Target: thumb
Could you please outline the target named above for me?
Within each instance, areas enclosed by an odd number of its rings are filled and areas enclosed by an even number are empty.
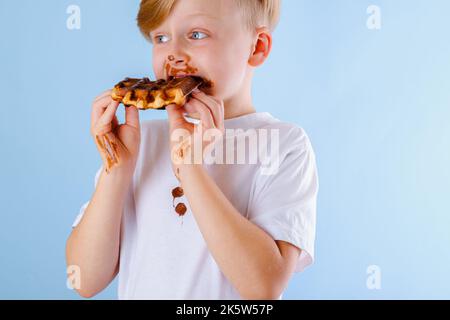
[[[138,129],[140,128],[139,115],[139,110],[134,106],[128,106],[130,107],[125,107],[125,122],[126,124]]]

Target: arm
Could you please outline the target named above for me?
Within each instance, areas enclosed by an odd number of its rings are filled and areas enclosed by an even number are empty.
[[[181,165],[180,170],[180,178],[183,189],[207,245],[217,263],[224,274],[244,299],[276,299],[285,288],[293,272],[300,253],[300,249],[286,242],[273,240],[267,233],[241,215],[232,205],[201,165]]]
[[[68,266],[74,265],[79,267],[80,285],[79,294],[84,297],[92,297],[106,287],[118,273],[118,267],[120,247],[120,224],[126,196],[132,180],[140,143],[140,128],[138,111],[135,107],[125,108],[125,123],[120,125],[115,114],[119,104],[111,99],[111,91],[107,90],[96,98],[93,103],[91,115],[91,134],[103,159],[104,167],[98,182],[93,196],[79,224],[73,230],[66,243],[66,261]],[[102,139],[113,149],[112,156],[104,147]]]
[[[77,291],[82,297],[91,297],[104,289],[114,278],[118,271],[118,266],[120,247],[120,224],[126,195],[133,175],[119,167],[115,167],[108,175],[103,169],[94,194],[80,222],[73,230],[66,243],[66,261],[68,266],[72,265],[76,265],[80,268],[81,286]]]

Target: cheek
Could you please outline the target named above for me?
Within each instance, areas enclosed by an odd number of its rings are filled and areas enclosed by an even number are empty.
[[[164,66],[165,61],[164,54],[161,52],[157,50],[153,50],[152,53],[152,61],[153,69],[155,76],[157,79],[161,79],[165,77],[165,73]]]
[[[243,83],[247,69],[248,53],[240,47],[232,47],[224,48],[218,52],[221,54],[215,57],[215,63],[211,66],[214,70],[214,79],[217,83],[216,91],[218,96],[222,99],[228,97],[238,90]],[[220,63],[216,62],[220,61]]]

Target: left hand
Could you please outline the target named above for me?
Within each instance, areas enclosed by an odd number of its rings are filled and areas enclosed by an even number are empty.
[[[173,104],[166,107],[169,119],[169,131],[172,166],[173,172],[179,181],[179,167],[183,164],[189,164],[203,162],[203,152],[207,146],[223,136],[225,131],[224,126],[224,102],[197,89],[196,89],[188,99],[187,103],[182,107]],[[197,113],[200,115],[200,122],[196,125],[187,121],[182,115],[186,113],[190,114]],[[201,146],[201,159],[195,158],[195,150]],[[206,140],[205,137],[210,137],[211,141]],[[203,135],[207,132],[210,135]]]

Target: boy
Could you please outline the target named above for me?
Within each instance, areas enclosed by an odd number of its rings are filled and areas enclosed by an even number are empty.
[[[167,106],[168,120],[151,120],[140,125],[138,111],[135,107],[126,108],[125,123],[119,125],[115,114],[119,103],[112,101],[109,90],[98,97],[92,107],[91,132],[94,137],[106,136],[117,143],[120,163],[107,171],[100,168],[95,179],[96,188],[92,199],[82,207],[67,243],[66,254],[67,265],[79,266],[81,286],[76,290],[84,297],[91,297],[101,291],[119,274],[118,299],[280,299],[293,272],[299,272],[313,262],[314,250],[316,202],[318,184],[314,152],[306,134],[300,127],[278,120],[266,112],[256,112],[252,104],[251,85],[254,69],[264,63],[271,50],[271,33],[278,22],[280,0],[142,0],[138,17],[138,26],[153,45],[153,68],[157,79],[166,79],[171,76],[194,75],[210,80],[214,85],[208,90],[196,90],[184,106]],[[233,139],[245,139],[258,131],[258,139],[270,136],[271,155],[262,160],[277,164],[275,170],[265,170],[263,163],[201,163],[185,161],[195,148],[195,135],[209,129],[219,133],[213,143],[204,138],[200,143],[204,149],[212,146],[227,145],[226,156],[234,156]],[[200,117],[197,127],[184,116],[196,114]],[[265,149],[250,152],[250,156],[264,153]],[[183,133],[183,144],[173,136]]]

